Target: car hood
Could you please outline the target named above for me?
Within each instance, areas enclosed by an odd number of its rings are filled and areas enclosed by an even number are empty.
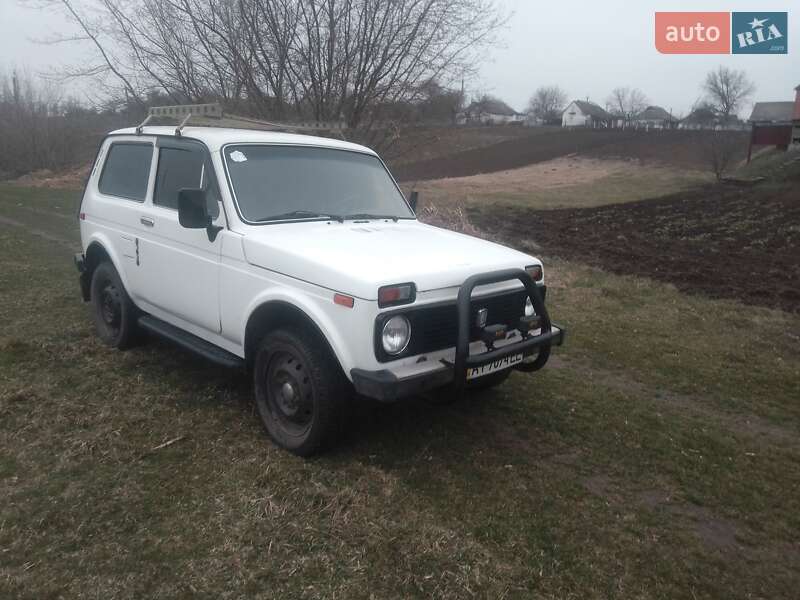
[[[424,224],[414,220],[401,220],[397,222],[372,221],[366,222],[311,222],[278,224],[252,227],[243,237],[244,253],[247,261],[251,264],[366,300],[376,300],[378,288],[384,285],[413,282],[420,292],[458,286],[470,275],[508,268],[522,268],[540,261],[525,254],[491,242]]]

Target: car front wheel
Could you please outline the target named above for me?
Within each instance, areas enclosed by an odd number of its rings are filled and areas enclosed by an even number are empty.
[[[278,445],[299,456],[308,456],[333,443],[342,428],[350,394],[346,380],[337,362],[325,345],[305,331],[279,330],[265,336],[259,345],[254,364],[254,393],[258,412],[269,435]]]

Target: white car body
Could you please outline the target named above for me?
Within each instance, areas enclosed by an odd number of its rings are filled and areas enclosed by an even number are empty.
[[[252,144],[327,148],[378,156],[366,147],[332,139],[263,131],[197,127],[184,127],[180,140],[200,142],[207,149],[219,186],[221,209],[212,224],[221,230],[212,241],[205,230],[181,227],[177,210],[153,204],[153,191],[160,151],[159,140],[175,139],[174,127],[146,127],[140,134],[133,128],[114,131],[104,140],[89,178],[80,209],[80,228],[83,252],[88,257],[93,248],[102,247],[117,270],[130,297],[138,309],[242,359],[248,359],[248,324],[259,309],[283,303],[303,312],[327,341],[346,377],[352,381],[354,371],[381,372],[402,378],[442,369],[442,360],[453,362],[456,347],[381,362],[375,353],[376,317],[395,308],[378,308],[378,290],[383,286],[413,281],[416,287],[415,308],[446,302],[455,303],[461,285],[472,275],[508,269],[523,269],[542,264],[537,258],[494,243],[424,224],[414,219],[363,219],[341,222],[320,220],[251,224],[242,217],[228,182],[222,149],[229,144]],[[101,193],[98,184],[110,145],[122,142],[154,145],[145,200],[130,200]],[[473,299],[503,291],[524,289],[520,281],[510,280],[476,287]],[[335,293],[354,299],[352,308],[333,302]],[[472,340],[471,352],[486,351],[485,343]],[[510,339],[498,341],[497,348],[514,341]]]

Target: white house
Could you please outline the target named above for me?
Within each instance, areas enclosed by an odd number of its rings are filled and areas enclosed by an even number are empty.
[[[677,127],[678,120],[663,108],[659,106],[648,106],[645,110],[632,118],[631,122],[634,127],[649,129],[671,129]]]
[[[717,116],[714,110],[707,106],[700,106],[694,110],[687,116],[681,120],[678,126],[681,129],[697,130],[698,129],[717,129]]]
[[[504,102],[498,99],[492,98],[483,98],[483,99],[472,102],[459,117],[458,121],[461,123],[502,124],[517,123],[523,123],[526,118],[525,114],[517,112]]]
[[[588,101],[574,100],[566,107],[562,113],[562,127],[587,127],[594,128],[611,126],[614,117],[600,106]]]

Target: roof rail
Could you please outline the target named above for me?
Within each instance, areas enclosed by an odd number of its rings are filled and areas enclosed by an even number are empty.
[[[330,131],[342,134],[347,126],[342,122],[308,121],[290,124],[272,122],[229,114],[225,115],[219,103],[210,103],[206,104],[180,105],[151,107],[146,118],[136,128],[136,134],[141,136],[144,126],[148,124],[153,117],[170,118],[178,118],[183,117],[175,132],[175,137],[181,137],[183,129],[192,117],[209,118],[221,121],[228,120],[254,125],[267,130],[276,131],[301,132],[308,131]]]
[[[179,105],[151,107],[146,118],[140,125],[136,127],[136,134],[140,135],[144,126],[154,117],[183,117],[182,121],[175,131],[176,137],[180,137],[183,128],[192,116],[197,116],[213,118],[222,118],[223,114],[221,106],[217,103],[209,103],[207,104]]]

